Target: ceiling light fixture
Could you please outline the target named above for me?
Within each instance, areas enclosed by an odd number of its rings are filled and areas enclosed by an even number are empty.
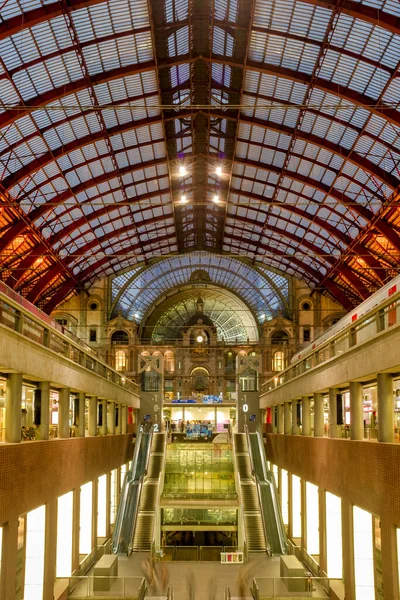
[[[181,176],[185,176],[187,174],[187,170],[185,166],[183,165],[182,164],[179,168],[179,175]]]
[[[184,204],[187,202],[187,197],[184,195],[182,195],[180,199],[180,201],[183,205]]]
[[[213,202],[215,203],[219,203],[220,200],[218,195],[214,195],[213,198]]]
[[[217,166],[216,169],[216,175],[221,176],[222,174],[222,168],[221,166]]]

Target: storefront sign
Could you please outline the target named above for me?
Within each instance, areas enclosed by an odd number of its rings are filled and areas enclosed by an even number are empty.
[[[176,404],[195,404],[196,402],[196,400],[194,399],[173,399],[171,402],[171,403]]]

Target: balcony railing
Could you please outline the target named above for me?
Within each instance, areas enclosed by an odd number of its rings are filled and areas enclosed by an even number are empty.
[[[128,379],[113,369],[103,361],[95,351],[71,333],[67,332],[47,315],[25,300],[0,282],[0,324],[20,334],[24,337],[75,363],[99,376],[104,378],[132,393],[137,393],[138,387],[136,383]]]

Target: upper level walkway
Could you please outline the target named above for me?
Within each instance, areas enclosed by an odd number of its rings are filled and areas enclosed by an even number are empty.
[[[0,373],[23,373],[24,379],[37,382],[46,381],[56,388],[67,387],[73,392],[82,392],[135,408],[139,407],[138,385],[124,377],[104,362],[93,349],[65,330],[51,318],[0,282]]]
[[[264,408],[316,393],[327,393],[330,388],[348,388],[351,381],[370,382],[376,381],[378,373],[400,373],[400,292],[364,314],[358,320],[331,336],[324,336],[325,340],[321,343],[316,340],[309,350],[303,351],[292,361],[292,365],[278,374],[263,385],[260,397],[260,407]]]

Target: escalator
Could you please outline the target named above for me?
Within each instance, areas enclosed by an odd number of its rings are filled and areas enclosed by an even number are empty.
[[[138,513],[132,546],[132,551],[149,551],[154,538],[154,531],[155,515],[157,508],[157,503],[159,492],[160,476],[163,469],[163,463],[165,455],[165,447],[167,436],[165,433],[154,433],[151,451],[146,477],[143,483]]]
[[[153,428],[149,431],[141,431],[138,436],[135,445],[131,468],[126,474],[120,498],[112,541],[112,552],[115,554],[128,554],[132,549],[133,540],[136,527],[137,518],[140,501],[143,482],[148,466],[153,437]]]
[[[274,475],[268,468],[266,460],[262,435],[258,430],[256,433],[250,433],[246,431],[247,442],[248,444],[251,468],[255,478],[265,538],[268,543],[269,549],[272,554],[286,554],[288,550],[287,536],[284,526],[280,507],[278,497]]]
[[[247,547],[249,552],[266,552],[266,546],[263,526],[257,492],[257,487],[252,475],[249,453],[245,434],[237,433],[234,436],[234,441],[236,468],[239,476],[240,490]]]

